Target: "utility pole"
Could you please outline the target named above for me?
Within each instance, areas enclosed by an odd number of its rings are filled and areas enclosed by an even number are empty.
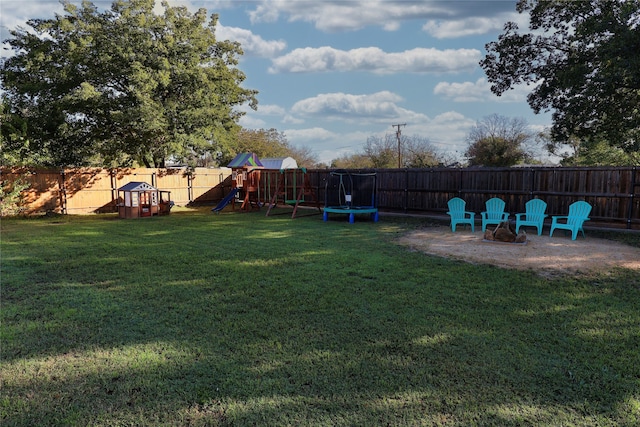
[[[391,126],[393,127],[397,127],[396,136],[397,136],[398,148],[398,168],[401,168],[401,127],[407,126],[405,122],[404,124],[396,124]]]

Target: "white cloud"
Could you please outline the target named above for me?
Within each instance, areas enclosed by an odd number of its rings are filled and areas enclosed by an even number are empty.
[[[522,28],[528,28],[528,15],[524,14],[519,14],[513,11],[503,13],[484,15],[476,15],[464,17],[457,19],[430,19],[424,24],[422,29],[432,36],[439,39],[454,38],[487,34],[493,32],[501,32],[506,22],[511,21],[515,22]]]
[[[452,83],[446,82],[441,82],[436,85],[434,89],[434,94],[440,96],[445,99],[457,102],[478,102],[486,100],[491,96],[490,85],[485,78],[480,78],[475,82]]]
[[[400,26],[401,22],[411,20],[431,20],[446,19],[461,20],[469,16],[479,16],[494,17],[507,12],[515,13],[515,1],[471,2],[467,1],[459,2],[427,1],[384,0],[316,1],[262,0],[248,13],[252,22],[276,22],[283,16],[291,22],[299,21],[313,23],[317,29],[329,32],[348,31],[353,31],[369,26],[381,27],[388,31],[396,31]]]
[[[480,50],[474,49],[440,50],[432,48],[417,48],[397,53],[387,53],[376,47],[359,48],[347,51],[326,47],[296,49],[289,53],[273,60],[269,72],[274,73],[286,72],[299,73],[305,72],[352,71],[366,71],[383,74],[403,72],[410,73],[439,73],[469,71],[477,67],[481,56]]]
[[[507,20],[506,17],[497,16],[499,17],[475,17],[459,20],[452,20],[448,21],[442,20],[430,20],[425,23],[423,30],[434,37],[440,39],[461,37],[485,34],[494,31],[500,31]]]
[[[238,122],[242,127],[249,129],[264,129],[267,125],[265,121],[253,115],[249,114],[241,117]]]
[[[272,104],[269,104],[261,105],[259,103],[257,113],[261,115],[267,115],[274,116],[285,115],[286,113],[286,109],[280,106]]]
[[[234,27],[226,27],[219,23],[216,27],[216,38],[219,40],[228,40],[235,41],[240,43],[245,55],[269,58],[274,57],[285,49],[288,44],[283,40],[264,40],[261,36],[254,34],[250,31],[245,29]]]
[[[435,146],[444,151],[453,152],[463,152],[467,148],[466,138],[471,128],[475,125],[476,121],[454,111],[450,111],[438,115],[428,124],[429,134]]]
[[[283,132],[288,140],[292,145],[301,147],[305,146],[311,148],[321,162],[329,163],[333,160],[340,157],[362,151],[364,144],[371,133],[359,131],[340,133],[335,132],[319,127],[302,129],[288,129]]]
[[[474,82],[451,83],[447,82],[441,82],[436,85],[434,89],[434,94],[442,97],[442,98],[456,102],[510,102],[517,103],[525,102],[527,94],[534,89],[530,86],[518,86],[499,97],[492,93],[490,87],[490,83],[484,78],[480,78]]]
[[[338,139],[339,135],[333,132],[323,128],[319,127],[313,127],[315,128],[299,129],[288,129],[283,132],[288,140],[295,141],[298,143],[304,143],[322,141],[328,141]]]
[[[384,126],[379,123],[371,126],[371,131],[358,130],[350,132],[331,131],[321,127],[315,127],[303,129],[288,129],[283,132],[290,143],[297,146],[306,146],[311,148],[318,156],[321,161],[328,163],[332,160],[345,155],[351,155],[362,151],[368,137],[375,136],[383,136],[393,134],[394,130],[390,124]],[[476,121],[454,111],[450,111],[441,114],[431,119],[425,116],[414,113],[403,129],[403,134],[425,136],[438,151],[461,158],[467,147],[466,137]]]
[[[275,117],[282,123],[295,124],[303,123],[304,121],[289,114],[285,108],[278,105],[270,104],[259,104],[257,111],[250,108],[247,104],[244,104],[237,109],[245,113],[245,115],[241,117],[239,123],[244,127],[252,129],[260,129],[266,127],[266,120]]]
[[[402,114],[404,110],[398,107],[397,103],[403,100],[401,97],[388,91],[384,91],[368,95],[357,95],[341,93],[335,93],[321,94],[317,96],[299,101],[294,104],[291,110],[293,114],[304,116],[322,117],[328,119],[351,120],[358,120],[365,119],[374,120],[395,118]]]

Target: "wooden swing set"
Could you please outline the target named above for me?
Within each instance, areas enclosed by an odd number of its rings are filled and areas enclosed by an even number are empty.
[[[295,169],[263,170],[266,174],[264,181],[265,188],[264,193],[270,200],[269,206],[266,213],[266,217],[270,215],[273,209],[277,206],[279,202],[286,205],[293,205],[293,210],[291,218],[295,218],[300,204],[305,201],[305,196],[310,197],[313,201],[318,213],[322,213],[316,194],[311,184],[305,167]],[[277,182],[274,193],[271,196],[272,182]]]

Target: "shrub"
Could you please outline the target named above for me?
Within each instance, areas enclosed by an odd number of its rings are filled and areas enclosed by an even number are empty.
[[[22,212],[23,209],[22,204],[23,195],[22,193],[25,189],[29,188],[30,184],[20,178],[13,181],[5,181],[0,184],[0,216],[15,216]]]

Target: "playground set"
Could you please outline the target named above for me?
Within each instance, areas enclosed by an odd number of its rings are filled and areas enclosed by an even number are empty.
[[[310,181],[306,168],[299,168],[292,157],[260,159],[253,153],[243,153],[236,156],[228,165],[232,170],[232,191],[211,210],[218,213],[230,204],[234,210],[236,202],[241,203],[240,210],[246,211],[268,205],[266,216],[274,215],[274,209],[281,204],[293,207],[291,218],[295,218],[302,203],[312,202],[318,213],[322,212],[316,193]],[[355,222],[355,215],[368,214],[374,222],[378,222],[378,210],[376,204],[376,173],[353,173],[344,171],[331,173],[325,185],[325,203],[323,220],[328,221],[328,213],[348,214],[350,223]]]
[[[212,211],[218,213],[231,203],[234,210],[236,202],[242,202],[240,210],[249,210],[255,207],[260,208],[261,204],[259,195],[261,172],[264,167],[258,158],[254,153],[240,153],[227,166],[232,169],[232,189],[228,195],[221,200],[217,206],[212,209]]]
[[[232,170],[232,191],[211,210],[215,212],[220,212],[230,204],[235,211],[235,202],[242,202],[240,210],[247,211],[255,208],[259,209],[268,203],[267,216],[271,215],[274,208],[279,204],[289,205],[293,206],[292,218],[295,218],[301,203],[305,202],[305,196],[312,198],[320,213],[320,207],[315,193],[308,178],[305,168],[298,168],[297,164],[292,157],[259,159],[254,153],[243,153],[236,156],[228,165]]]

